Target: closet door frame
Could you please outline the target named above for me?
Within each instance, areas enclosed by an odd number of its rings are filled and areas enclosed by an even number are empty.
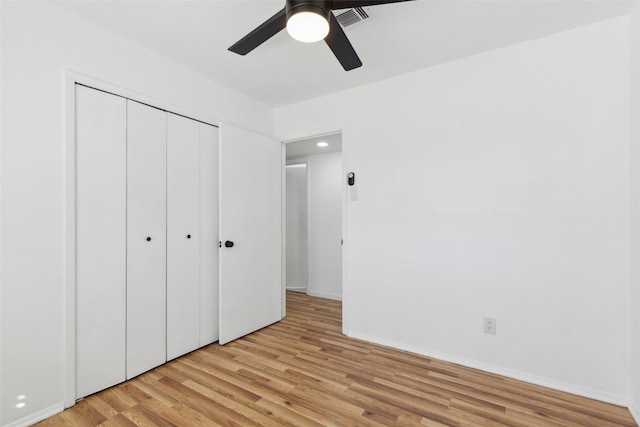
[[[125,88],[69,70],[64,71],[64,121],[65,163],[65,234],[64,247],[65,267],[64,271],[65,331],[64,355],[65,361],[64,384],[64,407],[68,408],[74,405],[76,401],[76,338],[76,233],[75,229],[76,219],[76,122],[75,118],[76,106],[75,97],[76,85],[86,86],[91,88],[145,104],[219,128],[220,121],[218,118],[194,112],[140,93],[134,90]]]

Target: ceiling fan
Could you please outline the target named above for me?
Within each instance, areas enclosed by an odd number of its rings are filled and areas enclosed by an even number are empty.
[[[233,45],[228,50],[241,55],[245,55],[250,52],[286,27],[288,32],[294,39],[304,42],[315,42],[324,39],[327,44],[343,67],[347,71],[360,67],[362,63],[346,35],[331,10],[335,10],[402,2],[412,0],[286,0],[285,7]]]

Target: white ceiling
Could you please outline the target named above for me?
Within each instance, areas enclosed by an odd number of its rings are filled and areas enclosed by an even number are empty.
[[[230,46],[284,6],[284,0],[243,0],[67,1],[53,0],[55,4],[96,24],[174,60],[212,80],[244,93],[253,98],[275,107],[287,105],[409,72],[507,45],[537,38],[563,30],[627,14],[632,6],[630,1],[536,0],[501,0],[497,1],[475,0],[422,0],[375,6],[368,9],[373,18],[346,29],[347,34],[363,63],[361,68],[345,72],[324,42],[305,44],[292,40],[284,30],[244,57],[227,51]]]
[[[286,156],[287,160],[299,157],[317,154],[323,154],[342,150],[342,145],[341,147],[342,137],[340,133],[327,135],[318,136],[286,143]],[[325,147],[318,147],[317,142],[325,142],[329,145]]]

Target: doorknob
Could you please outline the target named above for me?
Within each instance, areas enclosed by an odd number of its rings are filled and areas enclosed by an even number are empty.
[[[186,238],[187,236],[187,239],[189,239],[191,238],[191,234],[187,234]]]
[[[227,240],[226,242],[225,240],[225,247],[230,248],[234,246],[234,242],[232,241]]]
[[[146,239],[147,241],[151,241],[151,237],[147,237]]]

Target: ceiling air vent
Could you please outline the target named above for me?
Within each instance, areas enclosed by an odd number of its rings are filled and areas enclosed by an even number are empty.
[[[355,7],[336,14],[336,18],[337,20],[343,28],[346,28],[353,25],[363,21],[370,17],[365,9],[361,7]]]

